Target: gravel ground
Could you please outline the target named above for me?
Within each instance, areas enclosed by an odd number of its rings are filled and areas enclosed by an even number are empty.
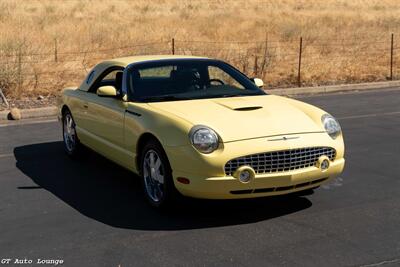
[[[35,98],[27,98],[29,97],[18,99],[6,99],[9,103],[11,108],[27,109],[31,108],[35,108],[52,106],[57,105],[57,102],[58,96],[39,96]],[[6,110],[7,108],[5,104],[0,100],[0,111]]]

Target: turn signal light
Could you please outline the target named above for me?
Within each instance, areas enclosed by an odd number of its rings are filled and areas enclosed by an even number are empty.
[[[182,177],[178,177],[177,180],[179,182],[185,184],[190,184],[190,180],[187,178]]]

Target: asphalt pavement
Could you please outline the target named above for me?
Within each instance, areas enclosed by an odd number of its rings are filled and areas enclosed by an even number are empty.
[[[291,196],[232,201],[209,201],[189,200],[168,213],[161,213],[149,207],[143,199],[137,177],[94,153],[89,153],[83,161],[73,161],[64,154],[61,141],[61,130],[58,122],[19,123],[15,125],[0,126],[0,260],[11,259],[11,266],[18,259],[33,262],[27,265],[38,266],[37,260],[63,260],[62,266],[295,266],[400,266],[400,89],[359,93],[340,94],[306,97],[301,100],[323,108],[338,118],[343,128],[346,146],[346,168],[341,176],[307,196]]]

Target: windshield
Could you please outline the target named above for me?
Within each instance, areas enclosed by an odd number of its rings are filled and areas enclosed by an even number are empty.
[[[172,60],[163,60],[133,64],[127,70],[127,84],[131,97],[134,101],[147,102],[172,101],[194,99],[214,98],[244,96],[265,95],[264,91],[260,89],[249,79],[245,75],[226,63],[217,60],[199,59],[176,59]]]

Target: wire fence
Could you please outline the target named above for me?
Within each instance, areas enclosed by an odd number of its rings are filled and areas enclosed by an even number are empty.
[[[93,47],[74,51],[64,47],[56,40],[51,44],[43,45],[41,49],[35,50],[20,47],[11,51],[0,50],[0,86],[6,94],[17,96],[45,92],[56,95],[64,86],[77,85],[94,65],[101,60],[112,58],[137,55],[162,54],[173,54],[205,56],[225,60],[250,76],[263,78],[269,88],[301,86],[370,81],[393,80],[397,78],[399,68],[397,52],[400,48],[395,42],[394,34],[373,39],[354,38],[350,39],[336,39],[300,38],[293,40],[272,40],[266,35],[264,40],[232,41],[186,40],[175,39],[165,40],[155,40],[114,47]]]

